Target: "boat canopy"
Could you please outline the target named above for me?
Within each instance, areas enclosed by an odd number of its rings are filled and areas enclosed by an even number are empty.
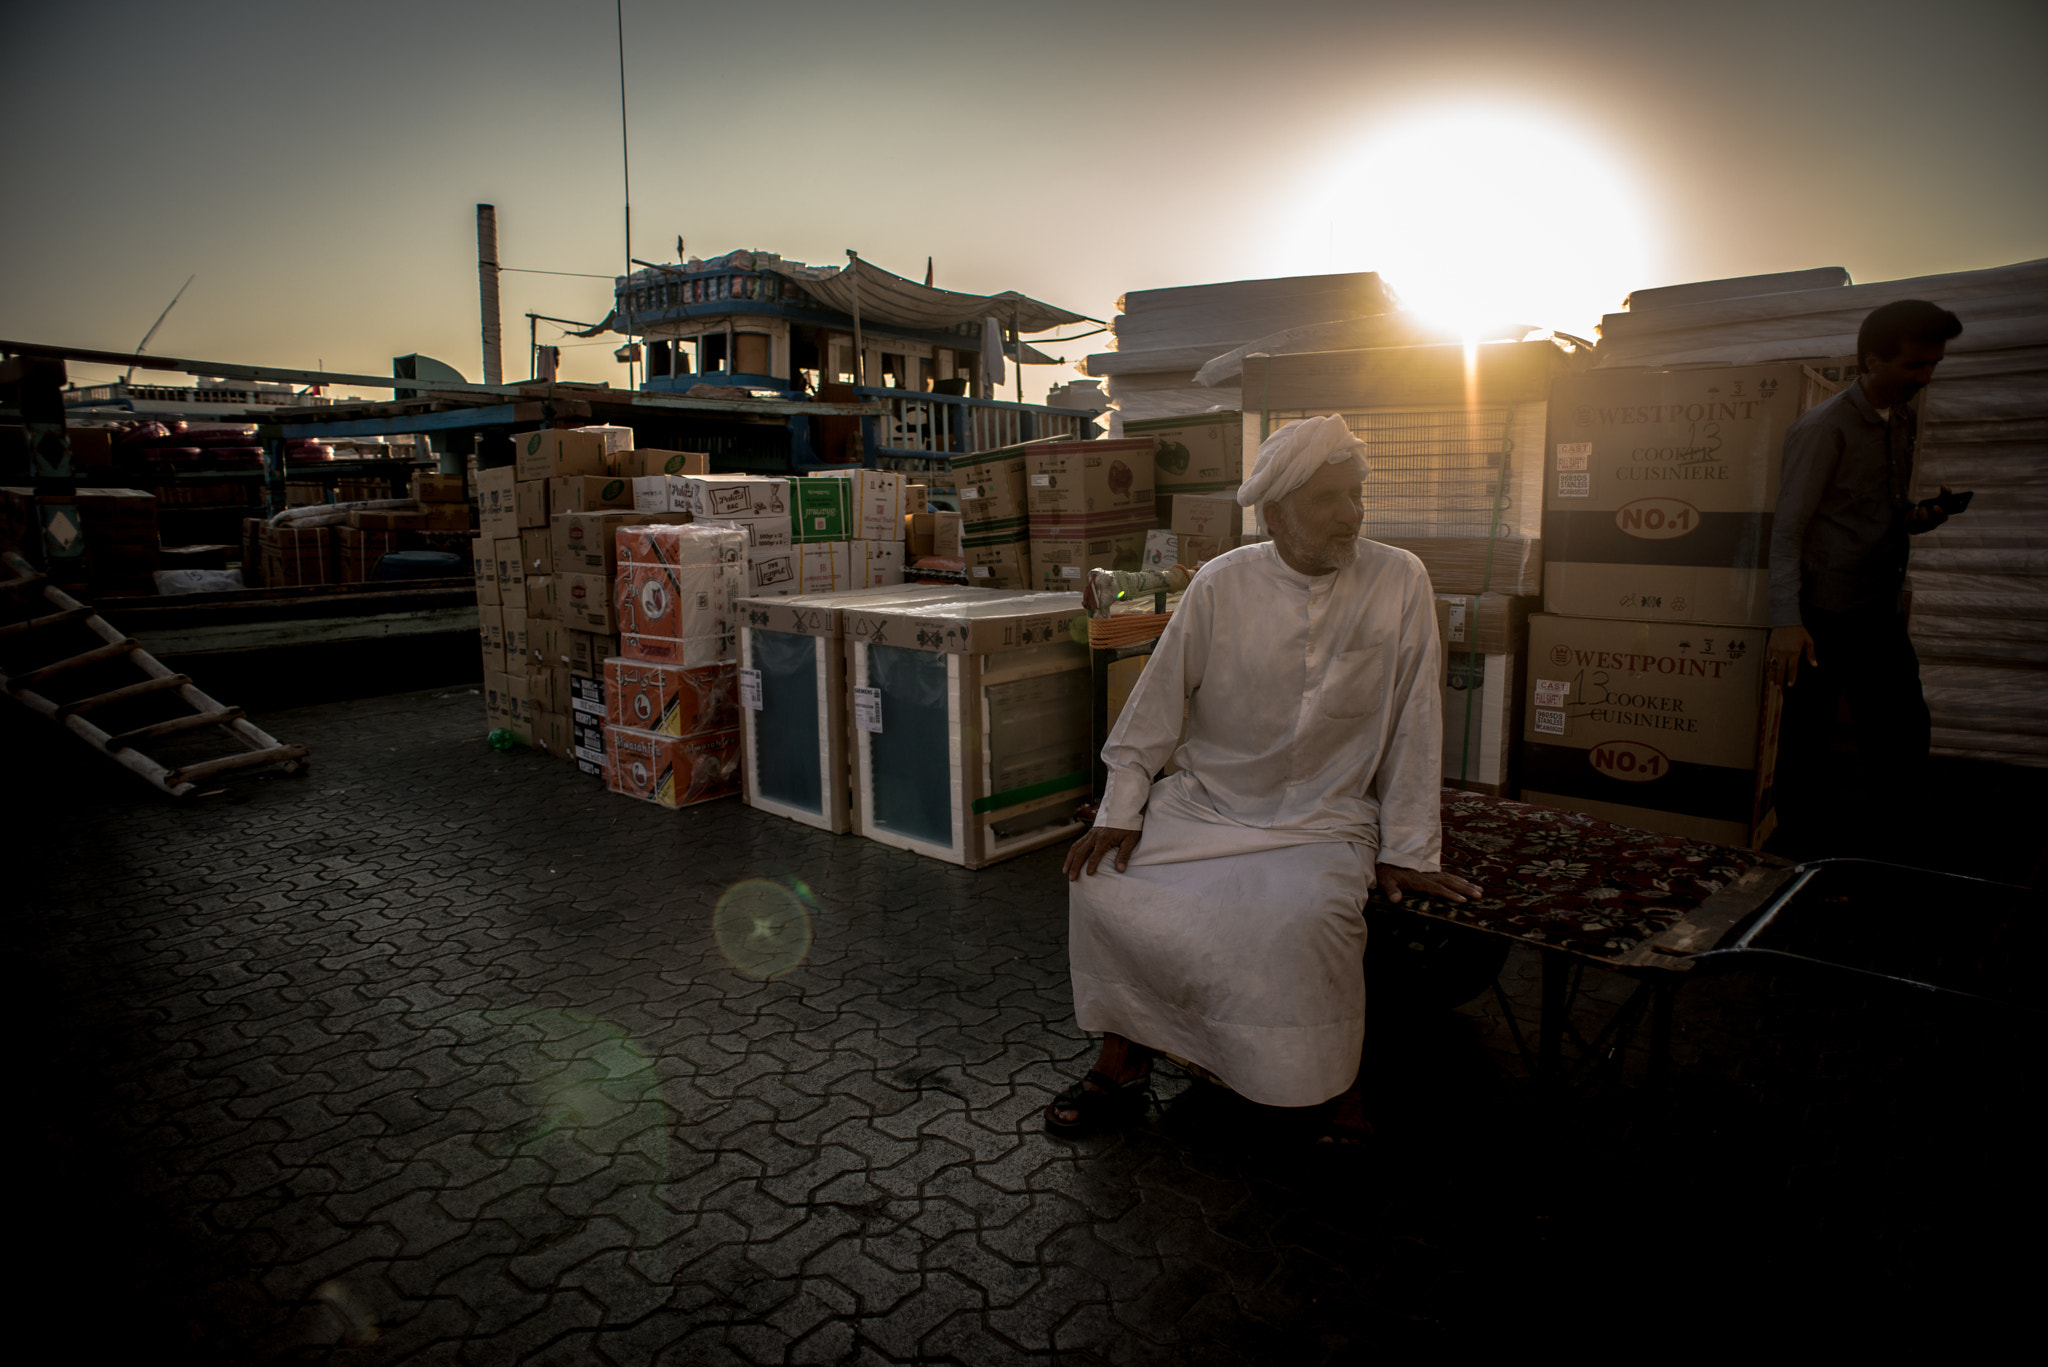
[[[991,317],[1026,334],[1096,320],[1011,291],[984,296],[934,288],[895,274],[856,257],[846,267],[830,270],[753,253],[750,268],[783,275],[823,306],[852,316],[857,311],[862,322],[922,331],[943,331]],[[733,255],[689,267],[664,267],[618,279],[619,288],[657,281],[666,276],[691,274],[701,269],[740,264]],[[598,326],[569,334],[588,337],[605,332],[621,332],[616,308]]]

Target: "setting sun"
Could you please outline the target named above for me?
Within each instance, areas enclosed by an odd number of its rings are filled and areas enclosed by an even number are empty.
[[[1588,139],[1533,112],[1498,108],[1445,110],[1415,116],[1369,134],[1325,186],[1320,215],[1299,222],[1298,253],[1304,268],[1378,271],[1413,311],[1467,334],[1503,324],[1525,324],[1588,336],[1602,313],[1617,310],[1627,292],[1650,279],[1649,236],[1638,196],[1617,164]]]

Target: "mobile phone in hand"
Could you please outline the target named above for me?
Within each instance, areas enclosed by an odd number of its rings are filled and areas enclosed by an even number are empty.
[[[1972,500],[1974,491],[1961,491],[1937,495],[1921,500],[1918,506],[1930,509],[1937,509],[1946,515],[1953,516],[1966,510]]]

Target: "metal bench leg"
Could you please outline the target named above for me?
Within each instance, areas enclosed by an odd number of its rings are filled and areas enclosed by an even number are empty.
[[[1537,1068],[1537,1081],[1545,1087],[1562,1082],[1562,1042],[1568,1022],[1573,965],[1565,955],[1545,952],[1541,957],[1542,979]]]
[[[1670,1049],[1677,987],[1676,983],[1652,980],[1653,1000],[1648,1080],[1653,1085],[1661,1085],[1666,1076],[1670,1060]]]

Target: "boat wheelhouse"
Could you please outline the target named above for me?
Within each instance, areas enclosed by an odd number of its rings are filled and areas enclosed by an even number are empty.
[[[1003,400],[997,381],[1011,364],[1061,364],[1022,337],[1096,320],[1013,292],[984,296],[943,290],[892,274],[850,253],[846,267],[811,266],[767,252],[742,250],[678,265],[651,265],[615,281],[615,309],[602,323],[575,336],[612,332],[638,347],[645,369],[639,391],[684,396],[728,389],[776,399],[876,403],[881,411],[858,421],[792,421],[792,466],[863,462],[918,473],[945,470],[947,459],[1043,437],[1085,438],[1096,434],[1092,410]]]

